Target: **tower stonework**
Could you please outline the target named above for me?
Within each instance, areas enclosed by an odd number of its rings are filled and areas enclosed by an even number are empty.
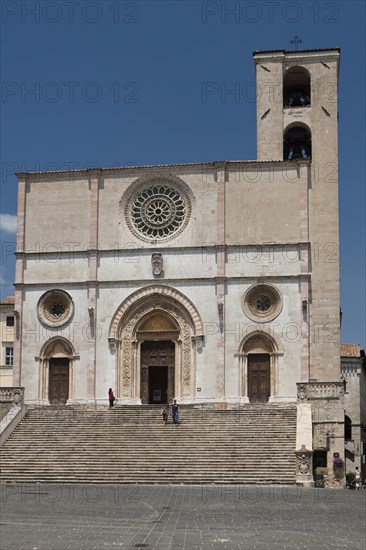
[[[311,278],[309,303],[311,342],[310,381],[333,381],[338,378],[340,365],[339,350],[339,269],[338,204],[338,93],[339,49],[333,50],[260,52],[254,54],[257,82],[257,140],[259,161],[288,160],[289,145],[286,148],[285,137],[287,130],[302,128],[309,134],[309,145],[306,157],[312,160],[308,192],[308,240],[311,245]],[[286,75],[293,75],[286,94]],[[294,103],[289,105],[291,97]]]
[[[328,484],[340,485],[333,471],[333,452],[344,456],[344,410],[339,358],[339,290],[337,160],[337,92],[339,49],[254,52],[257,87],[257,160],[126,167],[19,174],[17,253],[15,290],[16,332],[13,385],[25,387],[28,404],[108,405],[108,388],[113,387],[118,404],[158,404],[177,398],[180,403],[236,409],[260,402],[265,407],[299,407],[296,448],[297,463],[296,480],[300,483],[313,483],[313,465],[329,469]]]
[[[259,161],[283,160],[283,170],[286,171],[286,164],[306,157],[311,161],[307,194],[301,200],[307,203],[307,220],[304,224],[303,238],[309,243],[308,283],[306,291],[308,298],[303,302],[308,320],[309,337],[307,346],[309,350],[308,383],[300,386],[299,401],[312,403],[313,437],[313,448],[319,454],[328,450],[327,464],[330,475],[328,483],[338,484],[333,471],[333,454],[343,448],[343,390],[340,381],[340,309],[339,286],[339,233],[338,210],[338,83],[340,51],[336,48],[323,50],[254,52],[257,84],[257,153]]]

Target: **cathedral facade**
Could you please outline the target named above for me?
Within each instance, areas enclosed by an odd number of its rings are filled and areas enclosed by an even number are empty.
[[[113,168],[40,173],[19,173],[18,218],[16,270],[14,386],[25,386],[27,402],[40,404],[107,403],[110,386],[121,404],[158,404],[175,398],[181,403],[215,403],[221,406],[236,406],[247,403],[327,403],[341,399],[339,344],[339,310],[337,100],[339,60],[339,49],[294,51],[254,51],[257,88],[257,160]],[[320,448],[329,448],[329,438],[337,439],[337,426],[330,431],[323,416],[314,436]]]

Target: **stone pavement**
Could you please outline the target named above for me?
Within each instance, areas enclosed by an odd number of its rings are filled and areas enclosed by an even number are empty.
[[[365,527],[365,491],[306,489],[291,486],[147,485],[126,485],[12,484],[1,484],[1,521],[0,544],[1,550],[76,550],[145,548],[149,550],[336,550],[344,549],[364,550],[366,542]]]

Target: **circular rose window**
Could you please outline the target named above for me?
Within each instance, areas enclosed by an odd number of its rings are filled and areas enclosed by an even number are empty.
[[[181,182],[172,181],[166,177],[155,177],[153,184],[150,177],[149,184],[142,185],[138,186],[137,190],[129,195],[125,203],[124,211],[126,223],[133,234],[143,240],[153,242],[166,240],[176,236],[183,230],[189,219],[191,211],[191,202],[189,197],[189,193]]]
[[[58,327],[67,323],[72,316],[74,311],[72,299],[65,291],[59,290],[51,290],[42,295],[38,304],[38,318],[45,324],[52,327]]]
[[[243,301],[243,308],[246,315],[254,321],[265,322],[272,320],[279,315],[282,308],[282,302],[280,293],[276,288],[270,285],[255,285],[248,290],[244,296]]]

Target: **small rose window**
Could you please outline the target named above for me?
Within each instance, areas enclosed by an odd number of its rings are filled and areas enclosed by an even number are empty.
[[[41,322],[49,326],[54,327],[62,326],[68,322],[72,316],[74,311],[74,308],[72,300],[69,294],[62,290],[51,290],[42,295],[38,304],[38,316]]]
[[[243,310],[250,319],[261,322],[266,322],[275,318],[280,312],[282,308],[282,302],[280,293],[274,286],[261,284],[262,285],[255,285],[248,290],[243,298]]]

